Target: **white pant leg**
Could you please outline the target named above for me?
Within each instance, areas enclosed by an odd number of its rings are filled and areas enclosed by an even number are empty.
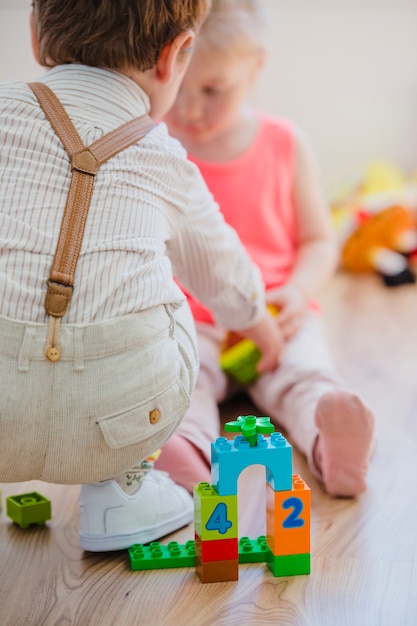
[[[314,414],[318,400],[323,393],[344,385],[335,367],[325,337],[323,323],[318,313],[309,312],[302,328],[286,345],[279,367],[275,372],[264,374],[252,385],[248,388],[248,392],[253,401],[263,414],[270,417],[275,425],[281,427],[301,452],[305,454],[311,467],[314,442],[318,432],[314,422]]]

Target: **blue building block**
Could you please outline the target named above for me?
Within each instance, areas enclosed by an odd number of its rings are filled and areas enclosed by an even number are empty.
[[[258,464],[266,466],[266,480],[275,491],[282,490],[290,490],[292,486],[292,447],[280,432],[273,432],[270,437],[258,436],[257,446],[252,446],[241,436],[237,436],[231,441],[224,437],[217,438],[211,447],[211,472],[212,484],[220,496],[237,495],[237,483],[240,473],[249,466]]]

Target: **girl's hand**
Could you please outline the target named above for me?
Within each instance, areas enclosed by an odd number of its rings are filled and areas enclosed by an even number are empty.
[[[281,331],[283,336],[286,341],[295,335],[303,323],[308,304],[306,296],[300,287],[292,283],[267,291],[266,298],[267,303],[275,305],[279,309],[279,313],[275,319]]]
[[[282,332],[275,320],[269,312],[266,312],[264,316],[259,323],[249,328],[239,331],[239,335],[251,339],[257,346],[261,353],[261,358],[257,366],[257,372],[262,373],[275,370],[279,364],[280,356],[285,344]]]

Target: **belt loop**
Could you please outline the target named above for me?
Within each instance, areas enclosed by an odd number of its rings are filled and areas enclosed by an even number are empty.
[[[32,343],[36,333],[35,329],[27,326],[25,326],[24,333],[19,353],[18,360],[18,372],[29,372],[29,367]]]
[[[73,345],[74,367],[74,371],[84,371],[84,329],[76,327],[73,330]]]

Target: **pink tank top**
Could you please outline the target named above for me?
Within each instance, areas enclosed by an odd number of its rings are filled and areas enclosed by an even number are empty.
[[[221,163],[205,162],[195,159],[190,154],[188,158],[198,166],[207,185],[220,207],[226,221],[236,230],[252,259],[259,267],[267,290],[285,283],[289,276],[295,257],[295,213],[292,197],[295,167],[295,151],[293,134],[290,123],[281,119],[275,119],[262,115],[258,132],[254,142],[247,151],[232,161]],[[210,312],[191,296],[187,294],[190,306],[196,321],[213,323],[213,318]]]

